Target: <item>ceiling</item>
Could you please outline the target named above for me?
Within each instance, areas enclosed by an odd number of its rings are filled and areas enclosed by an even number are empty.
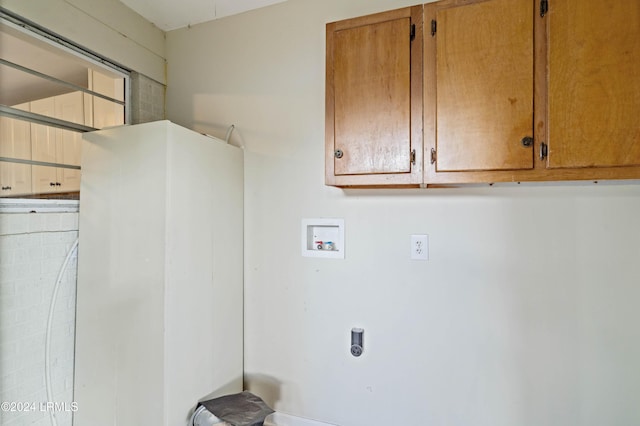
[[[232,15],[282,2],[287,0],[119,0],[124,4],[164,31],[176,29]]]

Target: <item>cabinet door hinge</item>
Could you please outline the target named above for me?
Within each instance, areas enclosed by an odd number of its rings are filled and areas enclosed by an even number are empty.
[[[410,156],[410,161],[413,166],[417,165],[416,164],[416,151],[415,149],[411,151]]]
[[[437,22],[436,20],[432,20],[431,23],[431,36],[434,37],[437,31]]]
[[[416,33],[416,28],[415,24],[411,24],[410,29],[410,41],[413,41],[415,39]]]
[[[539,153],[540,160],[544,160],[548,155],[548,146],[546,143],[542,142],[541,141],[540,148],[540,155]]]
[[[548,11],[549,6],[548,4],[548,0],[541,0],[540,3],[540,16],[543,17],[545,16]]]
[[[435,148],[431,148],[430,163],[433,164],[436,162],[436,150]]]

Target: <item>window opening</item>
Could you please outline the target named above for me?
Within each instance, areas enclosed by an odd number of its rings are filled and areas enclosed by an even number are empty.
[[[129,122],[129,71],[124,68],[5,9],[0,9],[0,197],[45,198],[79,198],[81,133],[123,124]]]

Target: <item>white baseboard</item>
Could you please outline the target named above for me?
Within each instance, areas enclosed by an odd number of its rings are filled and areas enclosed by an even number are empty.
[[[269,416],[265,421],[264,426],[339,426],[332,424],[326,423],[314,420],[307,419],[290,415],[276,412]]]

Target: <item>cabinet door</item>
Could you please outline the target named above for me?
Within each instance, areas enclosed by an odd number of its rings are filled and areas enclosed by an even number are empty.
[[[523,145],[523,137],[533,137],[534,55],[533,0],[496,0],[463,2],[446,0],[426,5],[425,26],[431,25],[431,32],[425,35],[427,48],[425,63],[436,62],[425,74],[426,83],[425,104],[426,130],[430,133],[428,150],[432,149],[436,172],[488,171],[532,169],[534,165],[532,140]]]
[[[372,185],[421,183],[421,167],[422,134],[421,130],[422,102],[422,55],[421,34],[422,7],[418,6],[330,24],[327,27],[326,168],[326,183],[332,185]]]
[[[1,181],[0,197],[10,197],[18,195],[26,195],[31,193],[31,165],[7,162],[0,162],[0,183]]]
[[[6,117],[0,117],[0,156],[5,157],[31,160],[31,155],[30,128],[29,122]],[[29,111],[29,103],[14,106],[13,108]]]
[[[31,155],[30,124],[26,121],[18,120],[6,117],[0,117],[0,157],[23,159],[30,160]],[[26,164],[4,162],[0,162],[0,183],[1,185],[0,196],[12,196],[28,194],[31,192],[31,166]],[[16,108],[28,110],[28,104],[24,105],[13,106]]]
[[[548,168],[573,168],[627,166],[640,166],[640,80],[637,73],[640,68],[640,1],[563,0],[549,2],[548,23]]]
[[[57,129],[57,134],[56,157],[58,163],[73,165],[80,165],[81,155],[81,135],[80,133],[67,130]],[[80,91],[54,97],[55,101],[56,118],[76,123],[83,124],[85,119],[83,106],[84,98]],[[60,185],[58,191],[69,192],[79,191],[80,185],[80,170],[64,168],[58,168],[57,173],[57,181]]]
[[[56,163],[57,149],[56,143],[57,133],[57,129],[39,124],[31,123],[31,135],[32,157],[33,161],[39,161],[52,163]],[[36,166],[32,166],[32,189],[33,193],[47,193],[56,191],[57,173],[55,167]],[[55,105],[54,98],[52,97],[31,102],[31,112],[51,117],[55,117]]]
[[[80,165],[81,145],[81,137],[80,133],[37,124],[31,124],[33,160],[54,163]],[[32,185],[34,193],[69,192],[79,191],[80,183],[80,170],[42,166],[32,166]],[[85,119],[84,114],[83,101],[84,97],[80,91],[43,99],[31,102],[31,111],[40,114],[75,123],[83,124]]]

